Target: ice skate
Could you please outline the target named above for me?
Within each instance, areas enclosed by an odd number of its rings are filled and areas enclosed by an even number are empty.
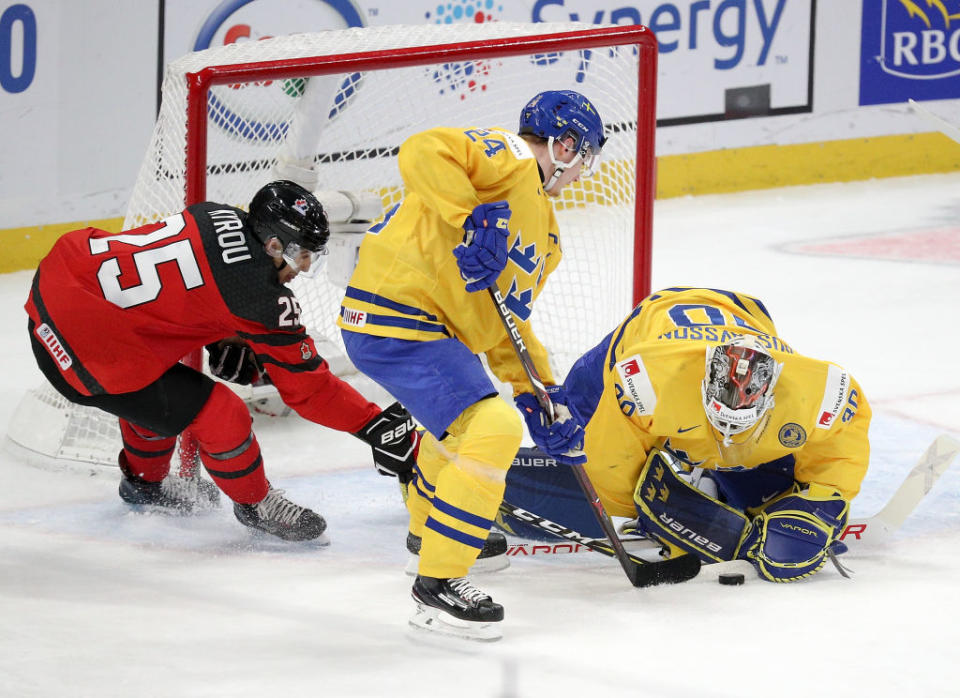
[[[321,538],[326,526],[325,519],[309,509],[295,504],[283,496],[283,491],[271,487],[263,500],[255,504],[246,504],[234,503],[234,513],[237,519],[245,525],[289,541],[303,541]],[[320,542],[326,542],[325,538]]]
[[[503,607],[492,600],[490,596],[476,588],[465,577],[445,579],[422,576],[418,575],[413,585],[411,594],[416,604],[416,610],[409,624],[417,629],[478,641],[494,641],[503,637],[498,623],[503,620]]]
[[[152,482],[144,480],[133,473],[122,450],[118,458],[122,475],[119,487],[119,496],[127,503],[135,507],[152,506],[167,509],[179,513],[188,513],[201,509],[211,509],[219,506],[220,491],[214,483],[201,477],[199,470],[194,477],[182,477],[172,471],[161,482]]]
[[[508,547],[504,534],[491,530],[474,564],[470,569],[470,573],[488,573],[498,571],[507,568],[510,562],[506,554]],[[414,576],[418,574],[419,554],[422,542],[421,537],[408,532],[406,540],[406,546],[410,555],[405,570],[406,575]]]

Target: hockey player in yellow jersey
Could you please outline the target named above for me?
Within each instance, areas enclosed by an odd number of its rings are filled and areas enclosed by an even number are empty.
[[[358,368],[399,399],[425,429],[413,482],[408,486],[409,550],[419,553],[419,568],[412,592],[416,607],[413,626],[495,640],[504,609],[465,578],[477,558],[506,552],[505,538],[490,529],[503,495],[505,476],[523,436],[522,419],[513,406],[501,399],[480,362],[481,353],[497,378],[514,386],[515,395],[530,389],[487,290],[496,285],[512,312],[525,345],[540,366],[548,368],[547,353],[528,323],[533,303],[562,257],[561,238],[551,201],[567,185],[595,169],[605,140],[602,121],[591,101],[574,91],[548,91],[535,96],[521,111],[519,133],[499,128],[436,128],[412,136],[401,145],[397,162],[405,185],[405,198],[368,232],[360,248],[359,261],[348,286],[338,320],[349,357]],[[560,404],[560,419],[547,427],[540,414],[524,411],[529,424],[535,424],[537,443],[561,459],[582,441],[582,425]]]
[[[714,289],[672,288],[657,292],[642,301],[624,322],[575,364],[560,391],[575,416],[585,424],[586,469],[610,515],[637,518],[633,528],[674,552],[692,552],[708,562],[741,558],[751,561],[762,578],[779,582],[796,581],[820,570],[830,551],[841,552],[845,548],[837,539],[845,524],[849,503],[857,494],[868,467],[870,410],[860,385],[838,365],[800,355],[780,337],[763,303],[747,295]],[[522,468],[530,449],[521,449],[516,466],[509,471],[507,501],[588,535],[602,536],[567,468]],[[502,523],[509,532],[531,535],[523,523],[510,519]]]

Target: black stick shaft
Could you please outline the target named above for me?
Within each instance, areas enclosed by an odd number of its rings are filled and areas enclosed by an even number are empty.
[[[554,421],[556,416],[553,404],[547,393],[546,388],[535,367],[512,314],[497,286],[490,286],[488,290],[513,347],[528,379],[538,402],[550,420]],[[607,536],[619,562],[631,583],[636,586],[638,580],[637,563],[631,560],[619,539],[613,524],[583,467],[578,465],[571,466],[578,482],[589,502],[596,518]]]

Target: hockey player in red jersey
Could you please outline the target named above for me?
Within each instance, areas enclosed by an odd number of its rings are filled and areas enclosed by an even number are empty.
[[[199,459],[215,483],[234,503],[235,516],[244,524],[291,541],[319,538],[327,525],[321,516],[288,500],[269,484],[247,408],[228,387],[179,362],[180,358],[209,344],[214,372],[237,371],[251,351],[287,404],[307,420],[353,434],[371,445],[377,470],[406,479],[414,464],[415,436],[408,412],[398,403],[383,410],[332,374],[300,322],[300,307],[286,284],[299,274],[310,275],[318,269],[330,231],[321,205],[311,193],[289,181],[267,184],[252,198],[249,215],[231,206],[208,202],[196,204],[164,220],[115,235],[91,227],[62,236],[38,267],[26,306],[31,343],[38,365],[56,389],[73,402],[97,407],[119,417],[124,446],[118,457],[121,473],[120,496],[130,504],[189,509],[193,502],[169,470],[177,435],[188,427],[198,443]],[[218,490],[202,480],[201,496],[215,500]],[[239,346],[220,343],[234,336],[243,341]]]

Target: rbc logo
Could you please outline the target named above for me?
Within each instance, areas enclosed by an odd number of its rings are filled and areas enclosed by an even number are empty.
[[[957,7],[948,9],[943,2],[926,2],[910,0],[886,0],[884,10],[885,30],[882,35],[880,60],[882,69],[889,74],[909,78],[925,79],[960,75],[960,2]]]
[[[902,102],[909,98],[930,100],[960,97],[960,14],[960,0],[864,0],[863,8],[860,105]]]

